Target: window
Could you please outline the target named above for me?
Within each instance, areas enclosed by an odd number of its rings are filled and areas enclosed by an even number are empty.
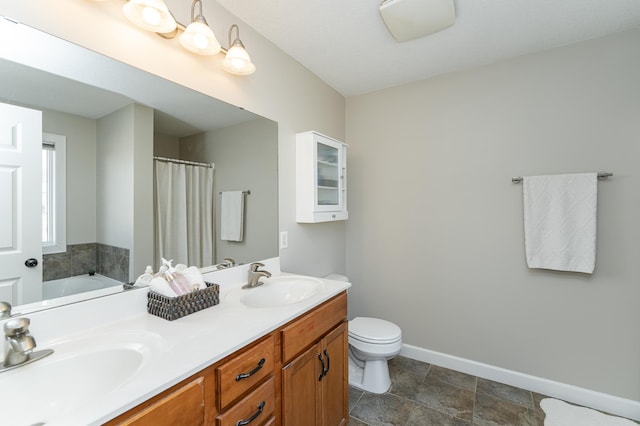
[[[66,252],[66,136],[43,133],[42,158],[42,245],[44,254]]]

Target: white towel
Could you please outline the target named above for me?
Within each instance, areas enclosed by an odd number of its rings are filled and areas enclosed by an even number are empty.
[[[237,241],[239,242],[243,240],[244,210],[244,195],[242,191],[222,191],[221,206],[221,239],[228,241]]]
[[[523,178],[525,248],[528,267],[535,268],[592,273],[595,267],[596,243],[597,173],[529,176]]]

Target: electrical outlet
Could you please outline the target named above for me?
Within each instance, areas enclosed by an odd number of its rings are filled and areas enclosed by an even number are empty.
[[[287,231],[283,231],[281,232],[280,233],[280,241],[279,248],[282,249],[287,249],[288,247],[288,233]]]

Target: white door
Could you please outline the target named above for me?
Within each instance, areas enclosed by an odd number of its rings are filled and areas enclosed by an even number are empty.
[[[0,300],[16,305],[42,300],[42,187],[41,166],[42,126],[41,112],[25,108],[0,103],[0,286]]]

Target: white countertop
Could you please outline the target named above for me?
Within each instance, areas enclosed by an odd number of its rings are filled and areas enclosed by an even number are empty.
[[[321,279],[324,287],[310,298],[294,304],[265,308],[250,308],[240,302],[239,292],[253,291],[239,289],[246,280],[246,268],[238,267],[232,270],[220,271],[204,275],[206,280],[221,284],[219,304],[173,321],[169,321],[146,313],[146,290],[142,289],[28,315],[31,320],[31,332],[38,342],[36,350],[53,348],[55,352],[47,358],[2,374],[1,378],[28,374],[30,368],[55,362],[102,345],[125,343],[130,344],[141,342],[145,345],[143,362],[133,377],[117,388],[88,401],[88,391],[78,385],[75,391],[73,373],[59,384],[61,390],[78,393],[78,403],[52,407],[43,395],[29,402],[31,407],[18,423],[8,422],[15,426],[43,422],[47,425],[83,425],[100,424],[122,413],[261,337],[350,287],[350,283]],[[16,398],[33,399],[32,394],[18,395],[0,386],[0,401]],[[280,272],[278,258],[266,261],[266,269],[277,275],[291,275]]]

